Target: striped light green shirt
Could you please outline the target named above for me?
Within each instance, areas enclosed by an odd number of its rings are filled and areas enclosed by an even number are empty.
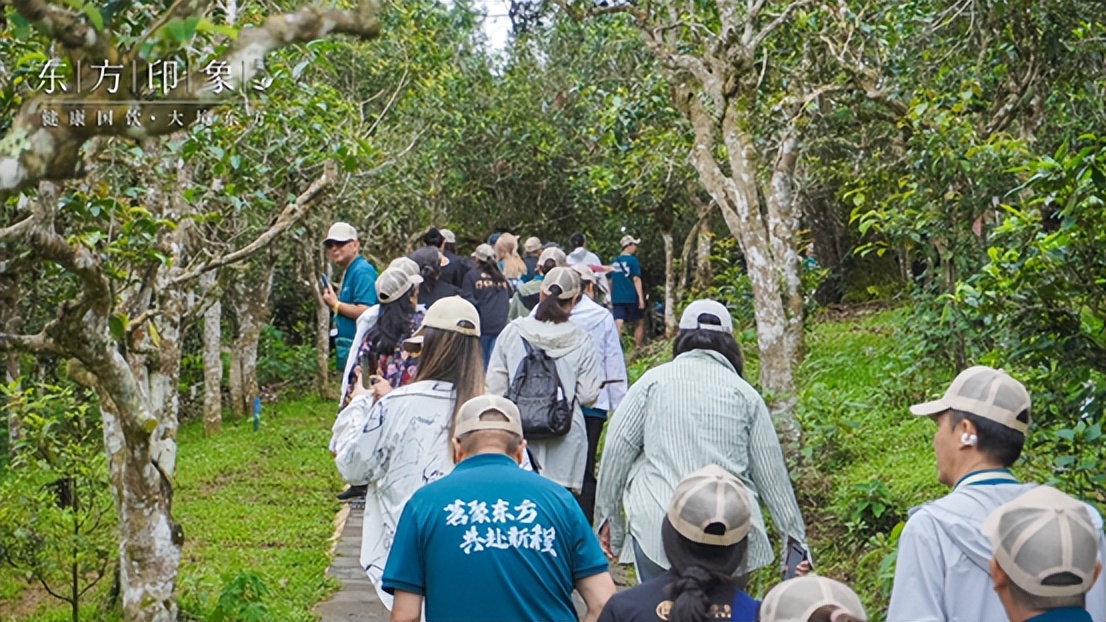
[[[693,350],[647,372],[632,386],[610,420],[600,466],[595,514],[596,528],[612,518],[612,545],[617,547],[623,527],[638,541],[644,553],[653,561],[668,568],[661,538],[661,523],[676,485],[683,476],[715,463],[741,479],[755,500],[763,498],[781,538],[781,550],[788,534],[805,544],[805,529],[779,443],[766,406],[759,394],[735,372],[731,364],[720,354],[706,350]],[[774,558],[758,503],[754,502],[747,561],[740,573],[768,565]],[[623,561],[629,561],[629,545],[623,547]],[[624,507],[626,526],[618,519]]]

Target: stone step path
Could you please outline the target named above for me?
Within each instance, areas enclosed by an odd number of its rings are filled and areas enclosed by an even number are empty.
[[[342,586],[329,599],[316,606],[315,611],[320,617],[320,622],[388,622],[390,613],[379,600],[376,592],[361,566],[359,561],[363,520],[363,507],[353,509],[346,503],[336,517],[336,541],[332,560],[326,574],[339,580]]]
[[[345,503],[335,518],[336,531],[332,560],[326,574],[339,580],[341,587],[330,598],[315,607],[315,613],[320,616],[320,622],[387,622],[391,614],[380,601],[374,588],[360,565],[360,552],[363,521],[363,505],[352,507]],[[619,589],[623,589],[635,583],[626,573],[625,569],[615,564],[611,564],[611,572]],[[573,596],[579,616],[582,620],[586,612],[583,601],[575,591]]]

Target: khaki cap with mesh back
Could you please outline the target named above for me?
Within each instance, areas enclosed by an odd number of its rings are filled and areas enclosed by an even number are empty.
[[[1051,486],[1038,486],[994,510],[984,523],[982,533],[991,540],[994,558],[1013,583],[1029,594],[1044,597],[1075,596],[1090,591],[1095,577],[1099,534],[1085,505]]]
[[[480,336],[480,324],[479,315],[475,307],[469,302],[458,296],[444,297],[435,302],[427,309],[420,326],[411,338],[407,339],[405,343],[415,345],[423,343],[423,330],[428,327],[449,331],[470,336]]]
[[[408,257],[402,256],[396,258],[389,264],[388,269],[399,269],[408,274],[421,276],[421,272],[418,263]]]
[[[471,256],[481,261],[488,261],[496,257],[493,247],[485,243],[476,247]]]
[[[342,222],[335,222],[329,229],[327,236],[324,241],[329,242],[347,242],[351,240],[357,239],[357,232],[355,228],[348,223]]]
[[[626,235],[621,238],[620,243],[620,247],[624,248],[632,244],[636,245],[640,244],[641,240],[630,235]]]
[[[543,265],[549,260],[553,260],[556,267],[557,266],[565,266],[567,258],[563,250],[557,247],[551,247],[546,249],[540,254],[538,264]]]
[[[487,430],[501,430],[511,432],[521,437],[523,432],[519,410],[515,404],[502,396],[488,394],[471,398],[462,405],[457,414],[454,436],[459,437],[469,432]],[[506,417],[508,421],[490,420],[481,420],[481,416],[491,412],[498,413]]]
[[[526,239],[523,246],[524,252],[529,253],[535,252],[542,248],[542,244],[541,240],[537,237],[532,236]]]
[[[375,282],[375,287],[381,304],[387,304],[399,299],[413,287],[423,282],[423,278],[417,274],[412,275],[400,268],[387,268],[379,275]]]
[[[561,293],[556,296],[560,300],[568,300],[574,298],[579,294],[581,287],[580,277],[575,271],[570,268],[559,266],[554,268],[547,274],[541,282],[541,292],[547,295],[553,295],[549,287],[556,285],[560,287]]]
[[[734,544],[745,538],[750,530],[751,510],[749,498],[745,488],[738,478],[716,465],[710,465],[685,476],[676,487],[667,512],[668,521],[679,534],[693,542],[710,545],[726,546]],[[720,529],[711,525],[721,525]]]
[[[1024,422],[1017,420],[1018,414],[1031,408],[1030,395],[1022,384],[1008,375],[1005,371],[984,366],[973,366],[961,372],[954,380],[940,399],[911,406],[909,411],[916,416],[933,416],[952,409],[969,413],[995,422],[1025,434],[1029,425],[1028,419]]]
[[[578,274],[582,281],[585,281],[593,283],[597,282],[596,276],[593,270],[588,266],[584,264],[575,264],[570,268]]]
[[[768,592],[760,606],[759,618],[760,622],[807,622],[815,611],[826,606],[834,606],[845,610],[848,614],[863,620],[867,619],[863,606],[855,592],[846,585],[835,580],[815,575],[807,575],[785,581],[777,585]]]

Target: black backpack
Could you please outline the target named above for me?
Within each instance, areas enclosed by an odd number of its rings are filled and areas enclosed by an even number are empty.
[[[566,398],[566,393],[561,385],[555,361],[541,349],[531,346],[526,339],[522,339],[527,354],[520,363],[506,395],[519,409],[525,439],[539,440],[566,435],[571,426],[573,414],[573,403]]]

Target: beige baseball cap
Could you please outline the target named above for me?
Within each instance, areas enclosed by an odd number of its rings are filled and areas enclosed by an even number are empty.
[[[862,603],[853,590],[846,585],[835,580],[815,575],[807,575],[788,580],[778,584],[768,592],[760,606],[759,621],[764,622],[807,622],[815,611],[826,606],[834,606],[861,620],[867,619]]]
[[[556,266],[565,266],[567,258],[563,250],[557,247],[551,247],[544,250],[539,256],[538,265],[544,265],[549,259],[553,260]]]
[[[982,533],[990,539],[994,558],[1003,570],[1018,587],[1030,594],[1043,597],[1075,596],[1089,591],[1094,581],[1100,532],[1094,525],[1085,505],[1055,488],[1041,485],[994,509],[984,523]]]
[[[416,287],[424,281],[420,275],[412,275],[399,268],[388,268],[379,275],[375,282],[375,286],[379,300],[384,305],[398,300],[413,287]]]
[[[640,244],[641,240],[630,235],[626,235],[621,238],[620,243],[620,247],[623,248],[632,244],[636,245]]]
[[[409,344],[422,344],[424,328],[429,327],[458,333],[463,335],[480,336],[480,322],[479,315],[475,307],[469,302],[458,296],[444,297],[435,302],[427,309],[420,326],[411,338],[404,341]]]
[[[552,295],[550,287],[557,284],[562,292],[556,296],[560,300],[568,300],[574,298],[580,293],[581,287],[581,283],[579,275],[572,269],[564,266],[559,266],[552,269],[544,278],[541,282],[541,292],[547,295]]]
[[[1029,410],[1031,406],[1030,396],[1024,385],[1008,375],[1005,371],[984,366],[973,366],[961,372],[954,380],[940,399],[914,405],[908,410],[916,416],[931,416],[953,409],[969,413],[995,422],[1025,434],[1029,425],[1029,421],[1022,422],[1017,419],[1020,412]]]
[[[410,275],[416,275],[421,276],[421,272],[418,263],[408,257],[402,256],[392,260],[387,269],[398,269]]]
[[[529,253],[537,251],[541,248],[542,244],[541,240],[538,237],[532,236],[525,240],[523,248],[525,252]]]
[[[692,542],[718,546],[732,545],[744,539],[749,534],[751,517],[751,506],[745,487],[738,478],[716,465],[711,465],[685,476],[676,487],[667,512],[668,521],[678,533]]]
[[[330,227],[324,242],[347,242],[358,238],[356,229],[348,223],[344,222],[336,222]]]
[[[520,412],[515,404],[502,396],[487,394],[468,399],[460,408],[457,415],[454,436],[459,437],[470,432],[486,430],[501,430],[511,432],[521,437],[523,433]],[[495,420],[482,420],[482,416],[490,413],[497,413],[505,417],[507,421]]]
[[[495,258],[496,256],[495,252],[492,246],[485,243],[477,246],[471,255],[473,257],[481,261],[488,261]]]
[[[456,244],[456,238],[455,234],[451,231],[447,229],[440,229],[439,232],[442,236],[445,242],[451,244]]]
[[[570,267],[577,273],[582,281],[594,283],[597,281],[594,271],[588,266],[584,264],[576,264]]]

